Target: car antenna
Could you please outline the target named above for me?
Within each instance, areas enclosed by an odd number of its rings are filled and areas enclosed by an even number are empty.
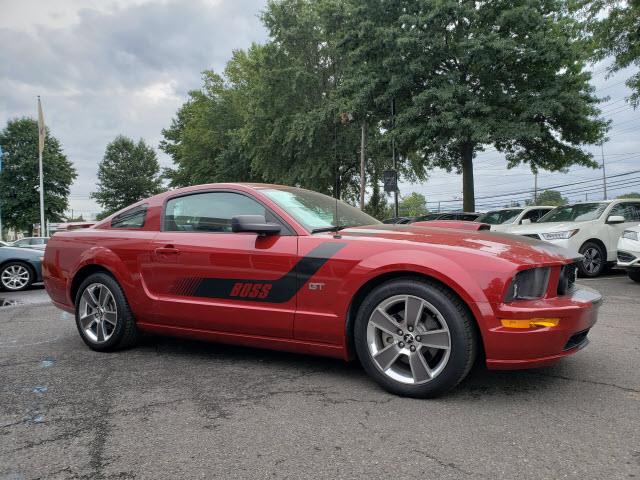
[[[336,195],[335,202],[335,210],[336,222],[335,220],[336,226],[336,231],[333,237],[335,239],[341,239],[341,235],[339,233],[339,225],[338,206],[338,199]]]

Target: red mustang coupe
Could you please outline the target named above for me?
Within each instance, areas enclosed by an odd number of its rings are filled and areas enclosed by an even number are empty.
[[[592,290],[573,284],[579,255],[527,237],[516,237],[489,231],[422,226],[384,225],[357,209],[322,194],[296,188],[255,184],[212,184],[174,190],[143,200],[88,228],[54,234],[47,246],[42,270],[46,289],[56,307],[75,314],[78,331],[87,346],[98,351],[114,350],[133,344],[141,332],[172,335],[350,359],[358,356],[368,374],[384,388],[399,395],[431,398],[452,388],[467,375],[479,351],[483,351],[489,369],[512,369],[548,366],[586,346],[588,330],[595,324],[601,296]]]

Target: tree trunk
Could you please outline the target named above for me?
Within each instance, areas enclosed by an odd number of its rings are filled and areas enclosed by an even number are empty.
[[[360,208],[363,212],[365,205],[365,127],[366,125],[364,119],[362,122],[361,145],[360,180]]]
[[[473,145],[469,143],[461,145],[462,174],[463,172],[463,211],[468,212],[475,212],[475,207],[474,179],[473,177]]]

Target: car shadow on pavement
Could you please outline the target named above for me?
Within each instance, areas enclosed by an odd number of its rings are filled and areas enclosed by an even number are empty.
[[[348,362],[338,359],[270,350],[171,337],[145,335],[138,346],[133,349],[144,355],[150,354],[177,359],[189,359],[200,358],[204,362],[215,359],[218,363],[234,366],[241,364],[262,367],[255,370],[255,375],[259,376],[261,371],[272,368],[282,374],[301,375],[337,376],[343,379],[351,380],[359,386],[366,385],[373,391],[377,391],[382,395],[388,395],[370,379],[357,359]],[[530,397],[532,393],[539,395],[550,389],[557,389],[558,366],[536,369],[508,371],[496,371],[488,370],[482,359],[478,359],[467,377],[457,386],[440,398],[454,398],[472,400],[501,397]]]

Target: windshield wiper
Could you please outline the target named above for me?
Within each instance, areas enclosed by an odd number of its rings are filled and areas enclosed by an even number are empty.
[[[338,226],[324,227],[312,229],[311,232],[312,234],[326,232],[339,231],[343,229],[349,228],[349,226],[343,225],[342,226]]]

